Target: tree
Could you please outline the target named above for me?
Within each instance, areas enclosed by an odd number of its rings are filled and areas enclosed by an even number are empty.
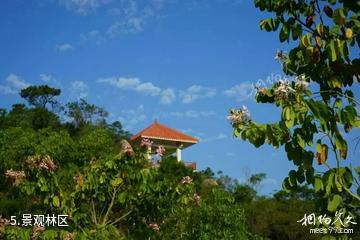
[[[58,103],[55,97],[60,95],[61,94],[61,90],[56,88],[52,88],[47,85],[40,85],[38,86],[30,86],[21,90],[20,94],[22,98],[26,99],[30,105],[34,106],[38,108],[46,108],[46,105],[50,103],[53,108]]]
[[[105,117],[109,116],[108,115],[108,114],[104,109],[93,104],[90,104],[83,99],[79,99],[81,100],[75,102],[71,102],[67,104],[66,105],[67,108],[66,113],[68,117],[72,119],[72,122],[77,128],[91,123],[95,124],[96,123],[104,123],[105,121]]]
[[[45,108],[28,108],[23,104],[14,104],[9,112],[5,112],[0,118],[0,123],[3,128],[16,127],[27,127],[32,128],[36,130],[46,128],[51,128],[56,129],[60,127],[60,121],[58,115],[52,112]]]
[[[317,0],[303,1],[255,0],[255,6],[262,11],[266,11],[273,14],[272,18],[261,20],[260,29],[268,31],[276,31],[280,28],[279,36],[280,42],[288,42],[292,40],[296,42],[295,46],[288,54],[284,51],[278,51],[275,58],[281,63],[284,73],[293,80],[281,80],[275,83],[271,87],[257,86],[256,102],[261,103],[270,103],[281,109],[281,120],[275,123],[265,124],[258,123],[251,119],[249,111],[245,108],[230,110],[229,118],[234,129],[234,135],[248,141],[257,148],[266,143],[275,147],[284,146],[289,160],[293,162],[297,169],[290,171],[283,183],[284,190],[289,191],[294,190],[305,181],[313,186],[313,190],[322,196],[321,210],[333,215],[338,210],[359,220],[357,210],[360,204],[360,187],[359,183],[360,167],[352,168],[350,164],[346,164],[348,149],[346,135],[352,130],[360,127],[360,121],[356,108],[360,105],[351,89],[351,85],[360,83],[360,60],[357,54],[350,53],[358,51],[360,44],[360,7],[357,1],[338,1],[334,0],[322,1]],[[319,167],[314,167],[313,159],[317,160]]]
[[[115,141],[115,142],[119,142],[122,139],[126,138],[130,138],[131,136],[130,132],[124,130],[122,124],[118,120],[107,126],[110,131],[112,134]]]

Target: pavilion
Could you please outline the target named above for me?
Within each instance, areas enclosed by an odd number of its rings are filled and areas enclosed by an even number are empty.
[[[198,139],[171,128],[159,123],[160,122],[156,121],[143,130],[136,134],[131,137],[131,141],[137,144],[140,144],[142,139],[148,139],[153,142],[152,146],[149,150],[150,154],[154,154],[158,146],[164,146],[166,150],[166,154],[172,154],[176,152],[176,157],[178,161],[182,161],[181,152],[182,150],[197,143],[198,143]]]

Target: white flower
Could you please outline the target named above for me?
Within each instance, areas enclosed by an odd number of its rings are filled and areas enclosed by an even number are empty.
[[[194,192],[193,199],[197,205],[198,204],[199,204],[201,199],[200,194],[199,196],[196,192],[195,194]]]
[[[250,121],[250,113],[246,106],[243,105],[241,109],[230,109],[229,116],[226,118],[233,124],[240,124],[245,123],[249,121]]]
[[[5,176],[11,179],[12,180],[14,185],[17,186],[21,184],[24,180],[24,179],[26,176],[24,171],[15,171],[11,169],[5,172]]]
[[[295,83],[297,89],[301,89],[302,90],[307,89],[307,88],[309,84],[310,83],[306,81],[306,78],[304,74],[302,74],[296,77],[297,82],[296,83],[296,85]]]
[[[141,147],[146,146],[147,147],[151,147],[151,146],[153,143],[150,139],[146,138],[142,138],[141,141],[140,145]]]
[[[160,226],[156,223],[150,223],[148,226],[152,229],[156,231],[160,231]]]
[[[181,184],[188,184],[192,183],[192,178],[190,176],[186,176],[181,179]]]
[[[295,90],[291,88],[289,82],[286,80],[279,80],[275,89],[274,90],[275,100],[285,100],[287,99],[290,92],[295,92]]]

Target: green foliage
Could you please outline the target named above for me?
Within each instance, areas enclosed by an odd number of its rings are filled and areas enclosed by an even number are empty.
[[[16,127],[32,128],[36,130],[46,128],[51,128],[56,129],[60,127],[59,117],[55,114],[43,108],[26,108],[26,106],[22,104],[14,104],[10,112],[2,115],[0,118],[1,119],[0,124],[1,128]]]
[[[22,98],[26,99],[30,105],[34,106],[38,108],[46,108],[46,104],[51,104],[52,107],[56,105],[57,103],[55,97],[60,95],[61,91],[60,89],[52,88],[47,85],[41,85],[39,86],[30,86],[21,90],[20,94]]]
[[[106,123],[103,109],[81,100],[67,106],[73,111],[69,116],[73,122],[60,122],[58,116],[44,108],[28,108],[20,104],[15,104],[10,111],[0,110],[0,213],[0,238],[11,239],[188,239],[259,239],[253,234],[249,233],[246,222],[250,221],[251,207],[259,199],[256,190],[266,174],[253,174],[245,185],[237,181],[219,172],[217,176],[209,169],[199,172],[195,172],[171,156],[162,159],[160,166],[155,167],[148,161],[146,152],[140,148],[124,150],[124,144],[131,148],[123,139],[129,136],[129,132],[124,131],[120,122]],[[3,226],[2,218],[16,215],[19,219],[23,213],[40,214],[67,214],[69,227],[63,228],[54,227],[43,229],[32,227],[23,227]],[[255,124],[252,132],[247,136],[260,146],[269,131],[283,131],[282,127],[271,126],[258,130]],[[299,169],[296,173],[289,174],[292,182],[297,179],[305,178],[307,171]],[[351,121],[353,113],[349,108],[340,113],[342,121]],[[344,168],[341,172],[349,188],[353,181],[348,169]],[[25,174],[17,180],[5,175],[8,170]],[[334,196],[329,204],[330,208],[336,206],[338,197]],[[328,187],[338,186],[331,174]],[[345,146],[343,140],[338,136],[337,146]],[[285,222],[280,221],[276,227],[284,229]],[[275,136],[271,141],[280,143],[282,139]],[[284,231],[275,231],[276,234],[284,235]],[[259,230],[250,224],[250,230]],[[274,220],[281,218],[273,213]],[[291,200],[282,198],[283,203]],[[256,209],[261,209],[262,205],[257,205]],[[305,136],[304,143],[309,140]]]
[[[91,128],[83,135],[78,139],[78,150],[79,156],[78,160],[83,163],[84,162],[88,162],[92,159],[95,158],[95,159],[103,157],[113,152],[113,141],[111,135],[107,129],[101,128]]]
[[[235,204],[234,199],[228,192],[217,188],[214,188],[209,195],[202,197],[199,206],[196,205],[190,208],[180,207],[176,208],[174,213],[166,220],[159,234],[160,239],[255,239],[255,237],[248,233],[246,229],[244,210],[239,205]]]
[[[319,236],[315,234],[309,234],[310,227],[301,226],[297,221],[301,219],[304,215],[304,213],[311,213],[316,212],[315,209],[314,203],[310,201],[306,201],[293,197],[285,196],[281,199],[271,198],[260,198],[251,202],[245,207],[246,219],[249,226],[249,230],[252,232],[256,232],[258,236],[268,239],[286,240],[289,239],[319,239]]]
[[[71,119],[75,127],[79,127],[90,124],[91,123],[103,124],[105,122],[105,118],[109,115],[108,114],[104,109],[93,104],[91,104],[87,103],[85,99],[80,99],[79,101],[73,102],[66,104],[67,109],[66,112],[67,116]]]
[[[284,146],[289,160],[293,162],[296,168],[290,172],[283,182],[283,189],[288,192],[296,190],[305,181],[313,186],[314,191],[320,196],[321,210],[325,212],[334,212],[340,209],[346,209],[346,214],[356,214],[357,209],[360,205],[360,195],[353,190],[359,189],[358,178],[351,166],[341,161],[347,159],[348,144],[344,135],[355,129],[359,129],[359,116],[356,108],[360,105],[349,87],[360,82],[360,60],[357,55],[351,53],[357,51],[360,44],[360,35],[359,6],[357,1],[329,1],[330,5],[325,1],[301,1],[255,0],[255,6],[261,10],[272,13],[275,17],[260,21],[260,28],[269,31],[279,31],[280,42],[288,42],[292,40],[296,42],[295,47],[287,54],[281,51],[277,53],[276,58],[282,65],[285,74],[295,77],[294,81],[279,81],[269,88],[259,88],[256,97],[257,103],[272,103],[281,109],[281,119],[278,123],[260,124],[252,120],[232,122],[234,129],[234,135],[248,141],[257,148],[266,143],[275,147]],[[315,157],[319,165],[326,166],[325,170],[319,170],[312,164]],[[313,83],[313,87],[309,88],[309,83]],[[231,114],[229,119],[236,119]],[[318,88],[318,92],[313,91]]]

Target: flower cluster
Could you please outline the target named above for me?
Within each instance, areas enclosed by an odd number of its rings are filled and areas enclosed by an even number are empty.
[[[161,157],[165,154],[165,150],[166,151],[164,146],[160,145],[156,150],[156,154],[160,157]]]
[[[39,165],[39,168],[46,169],[44,170],[54,171],[56,168],[56,166],[52,159],[48,156],[45,156],[45,158],[43,158]]]
[[[57,167],[54,162],[52,158],[48,155],[40,156],[42,155],[36,155],[34,156],[29,156],[26,160],[26,162],[30,168],[31,169],[43,169],[48,171],[53,172]]]
[[[121,143],[121,152],[126,155],[130,157],[133,157],[135,154],[132,147],[131,146],[128,141],[124,140],[122,140]]]
[[[1,214],[0,216],[0,238],[4,237],[3,236],[3,234],[5,230],[5,226],[9,224],[9,220],[5,218],[2,218]]]
[[[82,174],[77,174],[79,175],[74,176],[74,178],[73,178],[76,182],[77,185],[81,187],[84,185],[84,178]]]
[[[160,231],[160,226],[156,223],[151,223],[147,226],[149,226],[149,228],[153,229],[155,231]]]
[[[294,92],[294,89],[291,88],[289,81],[285,80],[279,80],[276,84],[274,91],[275,100],[287,100],[290,92]]]
[[[192,198],[195,202],[196,204],[200,204],[201,197],[199,197],[201,196],[196,193],[195,192]]]
[[[181,184],[191,184],[192,182],[192,178],[190,176],[186,176],[181,179]]]
[[[150,139],[146,138],[142,138],[141,141],[140,146],[143,147],[144,147],[144,146],[148,148],[152,146],[153,143]]]
[[[1,214],[0,217],[0,229],[5,226],[8,225],[10,221],[8,219],[4,218],[2,218]]]
[[[44,230],[45,232],[45,227],[38,226],[34,226],[32,230],[32,232],[31,239],[33,240],[38,239],[38,235],[42,233]]]
[[[236,124],[242,124],[246,123],[250,121],[250,113],[247,108],[246,106],[242,106],[242,108],[240,109],[230,109],[229,114],[227,118],[233,125]]]
[[[91,165],[95,165],[96,163],[96,159],[93,155],[93,157],[91,157],[90,164]]]
[[[24,180],[24,179],[26,176],[24,171],[15,171],[11,169],[5,172],[5,176],[11,179],[12,179],[14,185],[17,186],[21,184]]]
[[[300,74],[302,75],[297,76],[296,79],[297,80],[295,85],[297,89],[302,90],[306,90],[309,84],[310,83],[306,81],[306,78],[304,74]]]
[[[75,233],[69,233],[71,232],[67,233],[64,235],[64,240],[74,240],[75,238]]]

